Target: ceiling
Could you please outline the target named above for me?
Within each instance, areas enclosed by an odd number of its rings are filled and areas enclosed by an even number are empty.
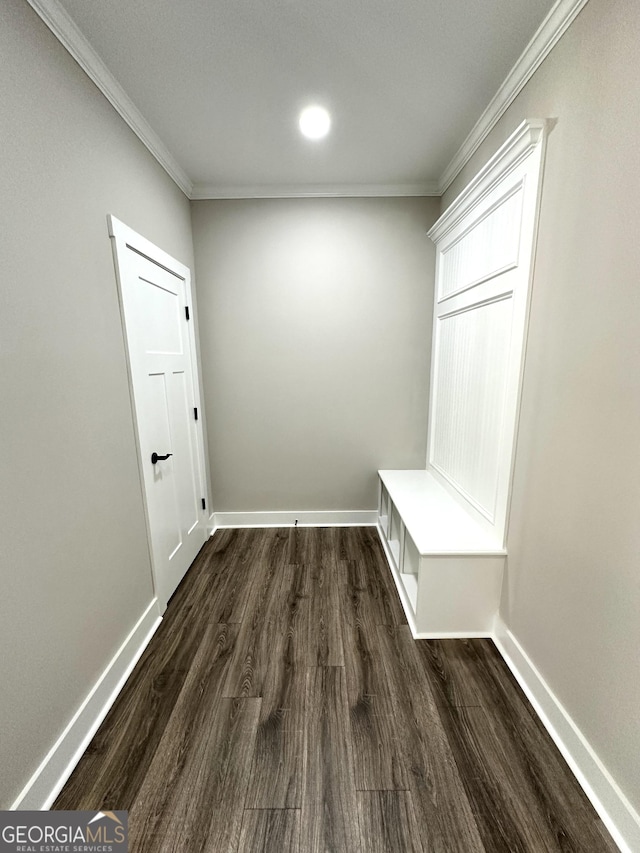
[[[339,187],[354,194],[367,187],[390,192],[404,188],[408,194],[426,192],[435,184],[551,8],[554,0],[177,0],[58,0],[194,186],[194,195],[211,196],[317,193]],[[326,140],[310,142],[299,135],[296,118],[301,107],[314,102],[326,106],[332,114],[332,132]]]

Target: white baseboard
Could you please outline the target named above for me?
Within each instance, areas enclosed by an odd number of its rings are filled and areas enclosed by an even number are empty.
[[[209,529],[247,527],[293,527],[297,519],[297,526],[368,526],[376,524],[377,510],[343,511],[292,511],[230,512],[214,512],[210,518]]]
[[[420,640],[458,639],[493,639],[493,635],[488,632],[477,631],[469,632],[457,631],[455,632],[416,632],[413,639]]]
[[[58,739],[10,808],[14,810],[48,810],[72,772],[123,687],[126,680],[151,639],[161,621],[157,600],[154,598],[113,657]]]
[[[501,620],[497,620],[494,641],[498,649],[575,776],[618,846],[623,853],[633,853],[640,850],[640,817],[629,802],[569,714],[550,688],[516,638]]]

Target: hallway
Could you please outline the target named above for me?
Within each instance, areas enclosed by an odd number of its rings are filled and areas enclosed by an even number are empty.
[[[413,641],[407,626],[374,528],[221,529],[207,542],[169,604],[161,626],[53,807],[60,809],[128,809],[131,851],[252,851],[398,851],[540,853],[544,851],[614,851],[615,846],[490,640]]]

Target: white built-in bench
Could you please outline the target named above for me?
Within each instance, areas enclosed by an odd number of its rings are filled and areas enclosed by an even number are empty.
[[[530,288],[545,130],[545,122],[525,120],[455,200],[428,233],[437,246],[429,419],[425,470],[380,471],[378,529],[414,636],[490,636],[498,612],[506,557],[505,544],[530,298]]]
[[[504,563],[506,552],[495,536],[480,525],[446,487],[427,470],[379,471],[378,528],[402,603],[414,635],[431,636],[486,636],[491,634],[499,603]]]

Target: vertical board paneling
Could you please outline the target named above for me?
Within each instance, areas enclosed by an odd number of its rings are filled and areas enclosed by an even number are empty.
[[[529,304],[531,271],[535,240],[544,139],[544,121],[525,121],[445,212],[428,234],[437,245],[437,267],[427,468],[455,490],[474,519],[503,542],[506,528]]]
[[[471,225],[459,238],[443,249],[440,261],[440,279],[438,283],[438,299],[441,300],[465,289],[474,284],[517,265],[522,217],[523,187],[522,182],[497,201],[489,211]]]
[[[490,520],[494,521],[500,459],[501,434],[508,369],[508,351],[510,339],[512,307],[512,298],[504,298],[440,318],[437,333],[439,356],[435,379],[437,391],[433,416],[433,439],[432,464],[470,498]]]

